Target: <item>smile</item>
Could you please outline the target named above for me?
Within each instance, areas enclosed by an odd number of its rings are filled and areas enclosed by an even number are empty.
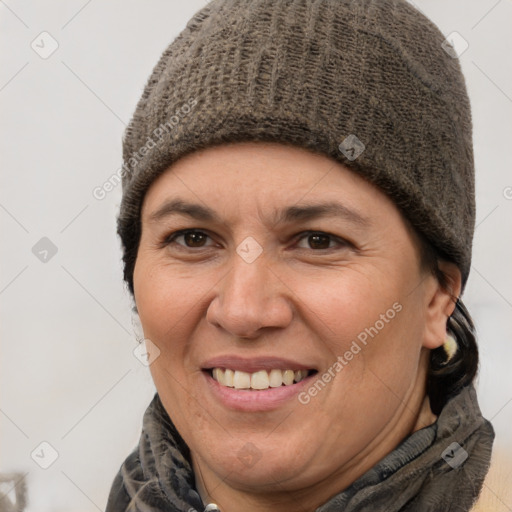
[[[239,390],[265,390],[271,388],[277,388],[283,386],[290,386],[301,381],[316,371],[314,370],[295,370],[289,369],[283,370],[281,369],[261,370],[251,373],[243,371],[217,367],[210,370],[210,376],[222,386]]]

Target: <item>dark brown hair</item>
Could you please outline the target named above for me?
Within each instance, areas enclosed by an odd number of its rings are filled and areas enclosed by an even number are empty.
[[[133,278],[136,259],[141,236],[141,217],[139,216],[136,221],[123,219],[120,214],[117,220],[117,234],[119,235],[122,244],[123,274],[124,279],[133,298],[134,295],[134,289]]]

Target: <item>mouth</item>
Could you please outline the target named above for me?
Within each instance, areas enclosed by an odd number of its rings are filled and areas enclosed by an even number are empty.
[[[244,391],[264,391],[273,388],[280,388],[294,385],[317,373],[316,369],[284,369],[274,368],[269,370],[263,369],[251,373],[245,371],[221,367],[204,369],[214,381],[215,380],[220,386]]]
[[[218,404],[227,411],[238,413],[269,412],[292,406],[300,393],[311,381],[318,372],[318,368],[292,359],[273,356],[259,356],[247,358],[227,353],[202,362],[201,367],[204,376],[205,392],[203,396],[208,405]]]

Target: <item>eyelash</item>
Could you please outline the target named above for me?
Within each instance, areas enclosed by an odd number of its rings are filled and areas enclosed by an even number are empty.
[[[302,235],[297,238],[297,243],[305,238],[316,235],[324,237],[328,237],[333,241],[334,241],[344,248],[351,247],[349,248],[354,248],[353,244],[344,239],[329,233],[321,231],[304,231],[298,235]],[[176,239],[187,234],[196,233],[205,235],[211,239],[211,237],[205,232],[198,229],[188,229],[176,231],[168,235],[162,240],[161,247],[163,248],[175,243]],[[180,244],[177,244],[183,249],[205,249],[212,246],[199,247],[195,248]],[[337,248],[333,247],[322,249],[309,249],[315,252],[325,251],[329,251]]]

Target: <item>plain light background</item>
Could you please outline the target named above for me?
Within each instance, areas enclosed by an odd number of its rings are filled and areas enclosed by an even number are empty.
[[[138,441],[143,413],[154,393],[150,372],[132,353],[136,345],[130,318],[131,300],[123,285],[120,246],[114,228],[121,195],[120,185],[100,201],[91,194],[121,166],[121,137],[158,57],[205,1],[82,0],[33,2],[0,0],[0,117],[1,121],[0,246],[1,359],[0,364],[0,473],[26,473],[30,501],[27,512],[80,512],[104,510],[109,489],[119,466]],[[460,57],[473,108],[477,188],[477,224],[472,271],[464,299],[477,324],[481,354],[481,369],[477,384],[481,408],[498,433],[494,449],[505,461],[505,477],[511,477],[512,364],[512,164],[511,152],[512,140],[512,0],[418,0],[414,3],[448,35],[456,31],[470,45]],[[32,249],[45,236],[58,250],[43,263]],[[51,450],[40,442],[48,442],[59,455],[49,469],[42,469],[31,457],[50,460]],[[30,45],[42,52],[51,50],[52,39],[58,43],[57,51],[44,60]],[[512,510],[511,497],[502,496],[502,511]]]

